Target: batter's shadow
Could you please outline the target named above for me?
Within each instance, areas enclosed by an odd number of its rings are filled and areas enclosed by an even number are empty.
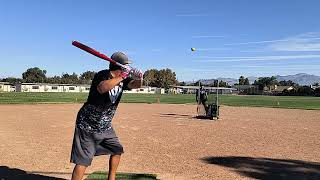
[[[201,159],[203,161],[209,164],[212,164],[227,167],[243,176],[250,177],[248,178],[267,180],[267,179],[278,180],[320,180],[320,163],[316,162],[310,162],[299,160],[283,159],[261,158],[246,157],[232,156],[225,156],[223,157],[205,157]]]
[[[65,180],[65,179],[53,177],[40,175],[26,172],[26,171],[19,169],[14,168],[10,168],[6,166],[0,166],[0,180]]]

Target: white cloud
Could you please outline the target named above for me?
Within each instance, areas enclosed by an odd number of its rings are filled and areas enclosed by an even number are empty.
[[[206,56],[199,57],[196,59],[199,59],[204,60],[200,62],[228,62],[247,61],[261,61],[280,60],[285,60],[304,59],[311,59],[320,58],[320,54],[313,54],[309,55],[290,55],[272,56],[247,56],[241,57],[243,56],[238,57],[234,56],[214,57]]]
[[[312,65],[295,65],[285,64],[287,65],[280,64],[282,65],[278,64],[273,64],[275,65],[230,65],[230,67],[239,68],[264,68],[264,69],[268,68],[277,69],[318,69],[320,68],[320,64]]]
[[[267,46],[273,50],[278,51],[320,51],[320,33],[314,32],[310,32],[312,33],[308,33],[302,34],[284,39],[285,41],[280,42],[276,42]]]
[[[227,46],[240,45],[256,44],[262,44],[276,42],[289,41],[287,40],[280,39],[276,40],[272,40],[256,41],[245,42],[239,43],[229,43],[223,45]]]
[[[223,45],[227,46],[248,45],[253,44],[270,44],[266,46],[267,49],[275,51],[320,51],[320,32],[307,32],[309,33],[305,33],[290,37],[282,39],[267,40],[257,41],[253,41],[237,43],[229,43]]]

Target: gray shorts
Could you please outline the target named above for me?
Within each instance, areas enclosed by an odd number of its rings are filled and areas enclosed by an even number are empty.
[[[110,130],[102,133],[89,133],[77,127],[75,129],[71,154],[70,162],[78,165],[89,166],[90,166],[94,156],[105,155],[119,155],[123,153],[124,153],[122,145],[120,143],[118,138],[115,133],[113,129]]]

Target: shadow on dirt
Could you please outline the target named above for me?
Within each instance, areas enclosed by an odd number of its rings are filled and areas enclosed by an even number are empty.
[[[206,157],[201,159],[208,164],[213,164],[230,168],[235,172],[247,177],[257,179],[262,179],[285,180],[316,180],[320,179],[320,163],[316,162],[309,162],[298,160],[282,159],[260,158],[245,157],[231,156],[224,157]]]
[[[168,113],[162,113],[161,112],[160,117],[166,117],[179,118],[183,118],[190,119],[195,118],[191,115],[186,114],[182,114]]]
[[[186,118],[184,119],[200,120],[213,120],[206,116],[199,116],[184,114],[167,113],[162,113],[161,112],[160,117],[165,117],[176,118],[181,119]]]
[[[6,166],[0,166],[0,180],[65,180],[65,179],[53,177],[40,175],[32,173],[29,173],[23,170],[14,168],[10,168]]]

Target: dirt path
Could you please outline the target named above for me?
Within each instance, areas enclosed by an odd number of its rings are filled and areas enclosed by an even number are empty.
[[[127,172],[139,172],[158,173],[162,179],[239,179],[270,177],[280,168],[288,167],[292,169],[285,169],[284,176],[289,176],[295,173],[314,172],[309,177],[320,176],[320,164],[311,162],[320,162],[320,143],[319,139],[320,125],[320,111],[263,108],[229,107],[221,107],[221,120],[213,121],[197,120],[193,118],[196,107],[192,105],[136,104],[121,104],[114,120],[114,127],[125,149],[125,153],[122,158],[118,171]],[[75,116],[81,105],[77,104],[54,104],[50,105],[0,105],[0,167],[0,173],[6,168],[8,174],[14,168],[34,174],[41,174],[46,176],[70,178],[73,166],[69,161],[70,150],[74,127]],[[107,156],[102,156],[95,159],[92,166],[88,169],[87,173],[99,170],[104,170],[107,164]],[[303,168],[299,172],[297,168]]]

